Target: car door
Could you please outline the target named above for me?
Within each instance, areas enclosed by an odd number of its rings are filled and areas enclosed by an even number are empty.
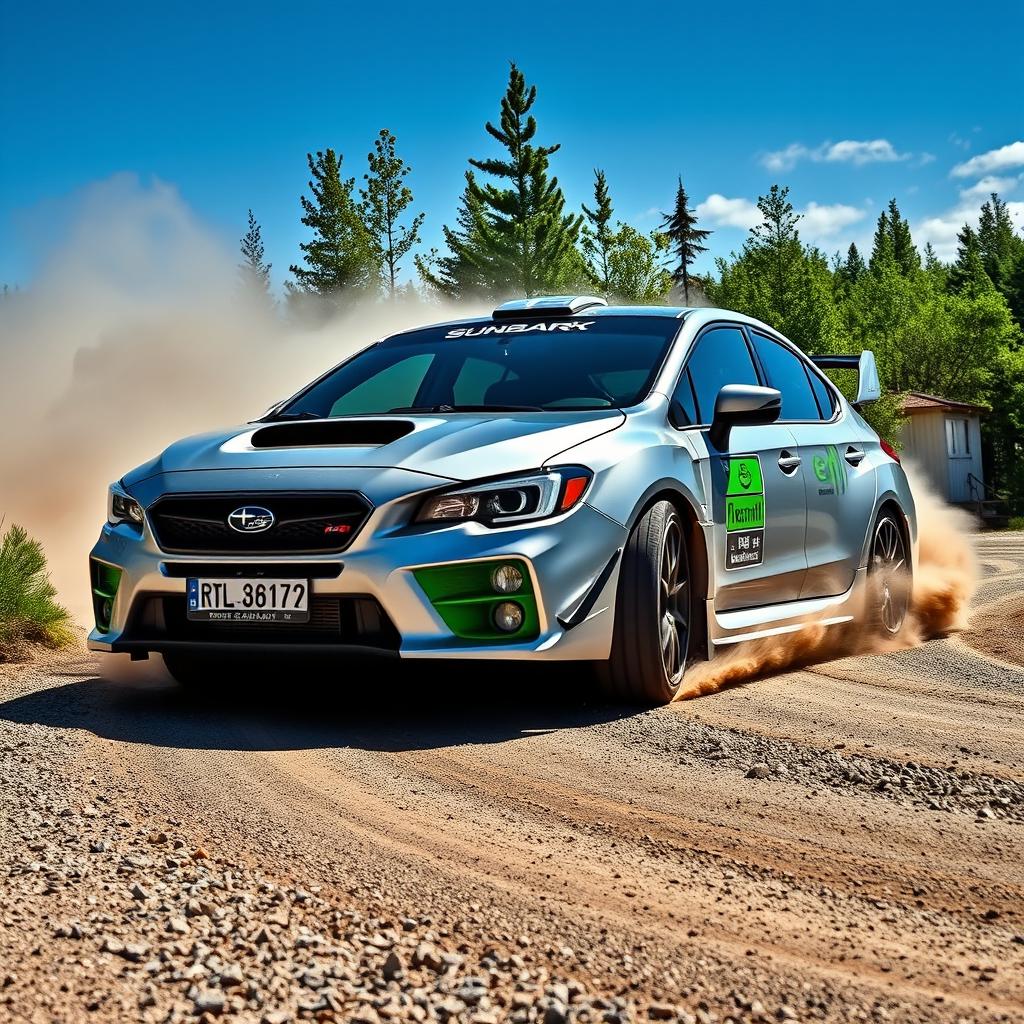
[[[733,427],[726,452],[716,450],[708,437],[716,397],[724,384],[763,384],[742,327],[723,323],[706,329],[697,339],[676,387],[673,406],[677,420],[699,433],[700,443],[707,455],[704,477],[710,498],[709,514],[714,522],[710,577],[717,582],[714,607],[724,611],[794,600],[799,597],[806,572],[805,541],[806,518],[805,491],[794,437],[784,424]]]
[[[783,398],[780,420],[792,432],[802,466],[807,508],[806,549],[807,568],[801,598],[839,595],[850,589],[859,566],[875,503],[877,482],[874,467],[881,452],[875,435],[848,412],[842,412],[832,386],[800,352],[757,331],[750,332],[754,349],[769,385],[781,391]]]

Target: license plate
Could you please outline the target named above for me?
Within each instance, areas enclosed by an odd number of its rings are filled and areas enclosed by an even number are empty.
[[[304,623],[309,621],[309,580],[267,579],[261,580],[188,578],[187,583],[187,617],[192,620],[259,623],[270,622]]]

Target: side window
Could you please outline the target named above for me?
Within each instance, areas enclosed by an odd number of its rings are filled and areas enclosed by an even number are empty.
[[[710,424],[713,418],[715,401],[721,388],[728,384],[759,385],[759,381],[742,331],[735,327],[712,328],[702,335],[688,361],[688,367],[696,399],[698,423]]]
[[[433,353],[422,353],[407,357],[395,363],[359,384],[336,400],[329,412],[329,416],[385,412],[392,408],[414,405],[416,397],[433,357]]]
[[[821,379],[817,374],[809,370],[808,375],[823,419],[830,420],[835,411],[835,399],[832,391]]]
[[[802,359],[784,346],[760,334],[752,333],[754,346],[768,379],[768,385],[780,391],[782,395],[781,421],[819,420],[821,416]]]
[[[685,421],[684,425],[695,425],[700,422],[696,407],[689,369],[685,368],[682,373],[673,396],[673,402],[678,404],[684,414]]]

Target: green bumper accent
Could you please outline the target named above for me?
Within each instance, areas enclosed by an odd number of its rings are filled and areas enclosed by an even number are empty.
[[[540,629],[536,597],[527,565],[520,559],[513,558],[445,565],[413,570],[414,577],[432,605],[455,636],[476,642],[509,643],[527,641],[538,637]],[[494,625],[493,614],[495,607],[505,601],[513,601],[523,609],[523,623],[517,631],[510,633],[503,632]],[[510,594],[495,593],[491,575],[501,565],[513,565],[524,577],[520,591]]]
[[[110,614],[122,576],[122,569],[94,559],[90,559],[90,571],[92,586],[94,612],[97,628],[105,632],[110,629]]]

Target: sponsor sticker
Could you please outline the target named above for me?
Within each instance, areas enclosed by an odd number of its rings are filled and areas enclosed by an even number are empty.
[[[594,325],[594,321],[558,321],[556,322],[519,323],[505,323],[456,328],[450,330],[445,334],[445,339],[471,338],[492,335],[504,335],[534,333],[551,333],[584,332]]]
[[[763,478],[758,455],[728,457],[726,461],[727,481],[725,501],[726,547],[726,569],[737,569],[762,563],[765,525],[765,502]]]
[[[847,487],[847,475],[846,466],[835,445],[827,445],[824,450],[824,455],[815,454],[812,459],[812,465],[815,476],[819,483],[818,492],[819,496],[845,494]]]

